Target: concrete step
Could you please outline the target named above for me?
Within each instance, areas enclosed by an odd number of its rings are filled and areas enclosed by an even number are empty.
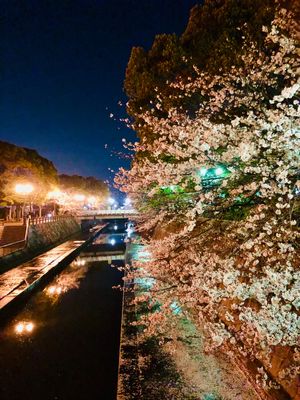
[[[24,225],[17,225],[15,226],[11,225],[6,226],[5,224],[2,231],[2,235],[0,237],[0,246],[3,246],[12,243],[20,241],[25,240],[26,226]]]

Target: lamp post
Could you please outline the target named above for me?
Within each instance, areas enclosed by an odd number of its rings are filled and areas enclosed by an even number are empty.
[[[34,190],[34,188],[32,184],[30,183],[17,183],[15,186],[15,193],[25,198],[31,194]],[[24,203],[23,201],[22,213],[21,218],[25,218],[24,217],[25,201]]]

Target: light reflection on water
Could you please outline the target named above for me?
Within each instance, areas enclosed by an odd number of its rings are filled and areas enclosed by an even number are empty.
[[[86,265],[86,261],[79,257],[71,263],[68,269],[60,274],[51,284],[50,286],[46,287],[44,291],[49,297],[56,298],[62,294],[72,289],[78,289],[80,285],[80,282],[85,276],[88,271],[88,265]]]
[[[126,234],[122,233],[122,234],[115,233],[117,234],[100,234],[94,242],[93,244],[97,245],[100,244],[108,244],[113,246],[117,244],[121,244],[125,243]]]
[[[29,334],[33,331],[34,327],[34,326],[33,322],[29,321],[21,321],[23,322],[18,322],[15,327],[15,330],[16,334],[20,335],[26,333],[24,334]]]
[[[40,294],[44,298],[40,301],[41,306],[48,297],[47,304],[54,306],[64,294],[71,290],[75,290],[79,289],[81,281],[84,279],[92,264],[98,261],[108,261],[110,264],[116,260],[122,260],[121,255],[107,255],[107,245],[112,246],[112,254],[114,254],[115,249],[115,245],[125,244],[126,234],[115,233],[113,234],[103,234],[94,241],[90,248],[91,254],[90,260],[86,258],[88,253],[83,254],[77,258],[48,285],[45,288]],[[38,326],[40,328],[47,325],[47,319],[43,318],[41,312],[39,312],[40,316],[29,313],[26,312],[25,317],[20,320],[15,320],[11,326],[10,331],[17,338],[23,340],[30,337],[34,333]],[[101,257],[101,250],[98,257],[92,257],[93,245],[97,245],[100,244],[105,244],[103,251],[105,255]]]
[[[48,284],[44,289],[36,292],[25,306],[21,308],[7,323],[1,334],[0,357],[2,363],[1,372],[2,378],[0,392],[1,399],[8,400],[26,398],[34,400],[49,398],[65,399],[69,398],[92,399],[99,397],[106,399],[115,399],[119,356],[120,326],[122,307],[122,297],[121,292],[112,288],[122,286],[122,273],[117,269],[124,265],[125,244],[107,245],[91,245],[85,248],[77,258],[53,279]],[[114,263],[114,268],[110,268],[110,263]]]

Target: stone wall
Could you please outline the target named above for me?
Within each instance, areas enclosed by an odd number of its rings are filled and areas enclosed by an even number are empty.
[[[68,218],[65,218],[51,222],[35,225],[30,225],[28,233],[28,238],[26,247],[21,250],[16,251],[6,256],[0,258],[0,273],[5,271],[31,259],[36,256],[63,242],[73,235],[81,231],[80,225],[73,216]]]
[[[58,242],[60,242],[72,235],[80,231],[80,226],[74,217],[69,217],[56,221],[43,224],[29,226],[27,246],[28,250],[36,250],[50,246]]]

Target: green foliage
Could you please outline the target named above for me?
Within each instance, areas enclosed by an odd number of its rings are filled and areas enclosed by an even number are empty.
[[[45,158],[39,155],[37,151],[21,147],[2,141],[0,141],[0,152],[1,156],[0,161],[0,197],[3,205],[12,203],[13,202],[21,202],[25,199],[15,193],[15,187],[16,183],[23,182],[31,183],[35,189],[30,196],[31,200],[40,205],[45,199],[47,194],[51,187],[57,184],[57,172],[52,162]]]
[[[175,82],[177,78],[191,78],[195,75],[194,66],[204,71],[215,73],[221,69],[226,70],[233,65],[238,66],[242,64],[241,46],[246,39],[255,43],[258,48],[262,48],[265,35],[262,31],[262,26],[269,26],[274,16],[275,4],[273,0],[207,0],[204,5],[198,5],[192,9],[187,27],[182,36],[178,38],[175,34],[171,35],[164,34],[156,36],[152,46],[148,52],[140,47],[133,48],[127,68],[124,86],[129,99],[127,111],[134,121],[134,128],[141,138],[145,137],[150,141],[156,137],[140,116],[141,112],[152,111],[159,117],[163,117],[171,107],[181,107],[192,116],[202,99],[201,93],[195,93],[191,98],[177,97],[177,90],[170,87],[169,82]],[[157,93],[159,93],[161,105],[158,109],[154,107],[157,102]]]
[[[220,68],[227,69],[233,65],[237,65],[241,64],[241,48],[245,38],[247,37],[259,47],[263,45],[264,34],[262,32],[262,26],[269,26],[274,16],[275,6],[273,0],[207,0],[203,6],[197,5],[192,9],[187,28],[181,38],[182,46],[187,49],[188,54],[192,57],[193,61],[198,67],[203,68],[212,72],[217,72]]]
[[[107,197],[109,193],[109,190],[106,184],[101,180],[94,177],[85,177],[77,175],[72,175],[61,174],[59,177],[59,185],[62,191],[66,191],[72,193],[81,193],[87,195],[92,195],[102,197]]]

